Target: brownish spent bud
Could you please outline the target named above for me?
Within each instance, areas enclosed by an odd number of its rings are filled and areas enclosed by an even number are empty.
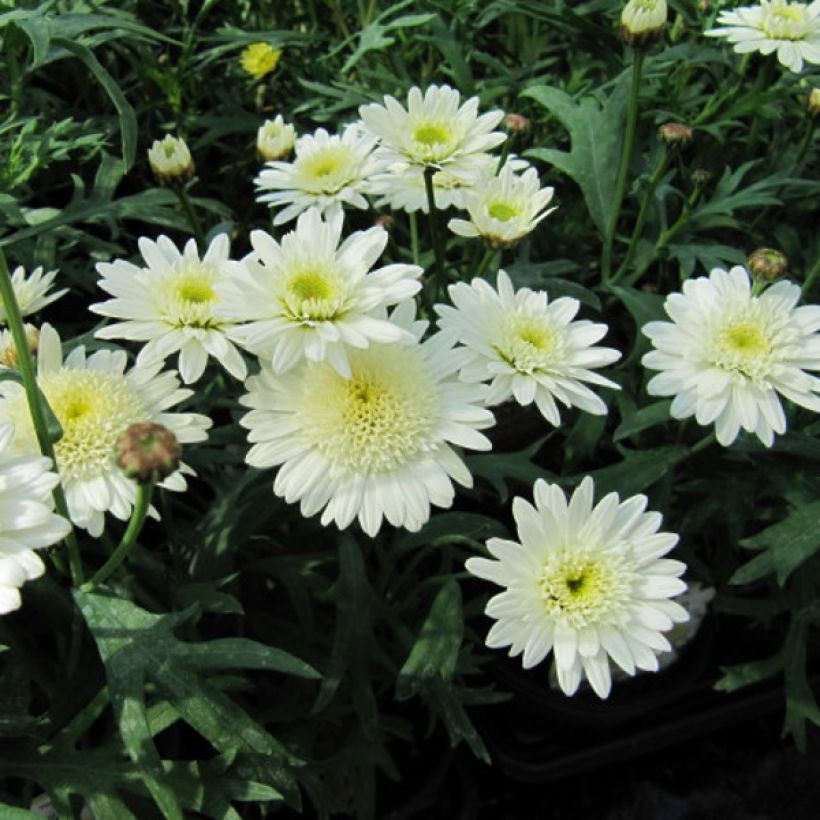
[[[755,278],[767,281],[773,281],[783,277],[788,270],[788,258],[778,250],[769,248],[759,248],[752,252],[748,258],[747,265],[750,272]]]
[[[712,178],[712,174],[707,169],[699,168],[692,171],[692,179],[696,186],[704,186]]]
[[[694,132],[691,127],[681,123],[670,122],[664,124],[659,127],[658,132],[659,137],[665,144],[683,146],[691,141]]]
[[[524,134],[529,133],[532,128],[532,123],[528,118],[520,114],[514,113],[507,113],[502,121],[502,126],[510,135]]]
[[[379,214],[374,221],[374,226],[382,228],[389,231],[393,228],[394,220],[392,216],[388,214]]]
[[[141,484],[155,483],[169,476],[179,468],[181,448],[174,434],[164,426],[154,423],[142,422],[130,425],[118,439],[115,445],[118,465],[126,476]]]

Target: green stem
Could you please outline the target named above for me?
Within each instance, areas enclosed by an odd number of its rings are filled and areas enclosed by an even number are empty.
[[[502,146],[502,152],[494,174],[497,176],[506,163],[509,156],[512,136],[508,136]]]
[[[419,264],[419,246],[418,231],[417,216],[415,212],[408,213],[409,219],[411,249],[411,254],[414,266]]]
[[[791,171],[791,176],[795,176],[801,169],[807,153],[812,141],[813,134],[816,126],[815,118],[809,117],[807,128],[802,141],[794,164]]]
[[[716,441],[716,433],[713,431],[690,447],[689,452],[690,456],[695,454],[705,449]]]
[[[802,289],[804,295],[808,294],[814,281],[820,273],[820,255],[813,266],[805,277]]]
[[[500,250],[491,247],[487,247],[482,258],[473,275],[474,278],[480,278],[488,266],[491,260],[499,258],[501,253]]]
[[[629,167],[631,160],[637,121],[638,101],[642,67],[644,56],[643,51],[635,49],[626,124],[626,128],[616,183],[615,193],[605,233],[601,265],[604,281],[609,281],[612,264],[612,249],[615,233],[627,182]]]
[[[120,543],[113,553],[87,584],[83,586],[83,591],[91,591],[110,577],[121,565],[131,550],[142,528],[148,513],[153,492],[154,484],[150,482],[146,484],[138,484],[135,505],[128,525]]]
[[[195,211],[185,189],[180,187],[175,190],[179,200],[184,210],[192,232],[195,238],[201,255],[205,252],[205,236]]]
[[[424,170],[425,187],[428,205],[430,234],[434,252],[437,288],[433,289],[443,289],[445,285],[445,263],[444,252],[438,227],[438,212],[436,207],[433,180],[433,176],[436,172],[436,168],[428,167]]]
[[[637,249],[637,245],[642,233],[646,218],[658,185],[669,165],[671,153],[664,148],[662,158],[649,181],[645,195],[643,199],[626,255],[621,265],[612,278],[611,283],[616,283],[627,271]]]
[[[53,444],[49,436],[43,400],[38,389],[34,365],[25,332],[25,327],[4,255],[0,248],[0,299],[6,312],[6,320],[17,352],[17,364],[27,399],[30,415],[40,450],[43,455],[49,458],[56,470],[57,466]],[[78,543],[72,527],[65,538],[68,549],[69,565],[73,584],[77,586],[83,582],[84,578]],[[62,485],[58,483],[52,492],[57,513],[71,523]]]

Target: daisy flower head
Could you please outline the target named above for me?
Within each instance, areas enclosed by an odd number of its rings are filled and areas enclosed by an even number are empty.
[[[722,11],[717,20],[722,26],[706,32],[707,36],[727,38],[737,53],[759,52],[765,56],[775,52],[780,63],[795,73],[802,71],[804,61],[813,64],[820,64],[820,0],[815,0],[809,4],[787,0],[763,0],[757,5],[740,7],[730,11]]]
[[[96,537],[103,531],[104,512],[108,511],[121,520],[129,519],[137,488],[116,466],[114,446],[119,436],[134,422],[153,422],[166,426],[182,444],[205,440],[211,420],[200,414],[170,412],[170,408],[191,395],[191,390],[181,389],[174,372],[160,372],[161,362],[148,366],[138,365],[126,372],[126,352],[119,350],[99,350],[87,356],[83,346],[78,346],[63,360],[60,338],[55,329],[46,323],[41,329],[37,366],[37,383],[62,427],[64,436],[55,444],[56,468],[65,492],[70,520]],[[13,423],[15,435],[10,444],[10,452],[26,455],[40,453],[23,387],[16,382],[2,381],[0,385],[0,424]],[[184,490],[187,486],[182,472],[191,470],[183,466],[160,485],[172,490]]]
[[[281,114],[273,120],[266,120],[257,132],[257,152],[260,158],[266,162],[281,160],[288,156],[293,148],[296,139],[294,125],[286,124]]]
[[[454,234],[466,237],[482,237],[493,247],[510,247],[532,231],[539,222],[556,209],[547,207],[554,194],[554,189],[550,187],[541,189],[537,171],[531,167],[520,176],[516,176],[511,166],[506,163],[497,176],[493,174],[483,176],[465,196],[465,205],[471,220],[451,219],[447,225]]]
[[[58,482],[58,477],[51,469],[50,459],[39,456],[19,456],[10,452],[10,444],[14,435],[14,428],[8,424],[0,424],[0,615],[19,608],[21,602],[19,588],[26,582],[42,575],[45,568],[35,550],[44,548],[56,543],[66,536],[71,528],[68,521],[52,511],[51,492]]]
[[[498,273],[497,289],[478,277],[469,284],[461,282],[450,286],[449,293],[453,305],[436,305],[440,328],[453,332],[471,354],[461,371],[461,378],[468,382],[491,381],[486,401],[490,405],[496,405],[512,397],[521,405],[535,403],[542,415],[553,425],[561,423],[557,402],[599,415],[606,414],[606,404],[583,383],[586,382],[618,389],[618,385],[591,370],[608,365],[620,358],[620,352],[611,348],[593,346],[606,334],[607,326],[585,320],[573,321],[580,305],[576,299],[562,297],[550,302],[546,292],[522,288],[515,291],[508,275],[503,270]]]
[[[741,428],[756,435],[765,446],[773,445],[774,435],[786,432],[786,418],[778,394],[808,409],[820,413],[820,379],[806,371],[820,371],[820,305],[796,306],[802,292],[798,286],[787,281],[777,281],[759,295],[753,295],[749,275],[741,265],[730,270],[714,269],[709,276],[686,280],[682,293],[669,294],[664,307],[672,322],[650,322],[642,328],[656,349],[643,356],[643,365],[659,372],[647,383],[650,395],[674,397],[670,411],[674,419],[693,417],[703,426],[714,423],[718,442],[727,447],[735,440]]]
[[[264,362],[261,373],[246,380],[247,394],[239,401],[252,409],[239,422],[250,430],[251,448],[245,460],[253,467],[279,467],[272,490],[289,503],[300,501],[302,515],[311,516],[323,509],[322,525],[335,522],[341,530],[357,519],[367,535],[375,536],[385,521],[415,532],[429,519],[431,506],[450,507],[454,497],[453,481],[471,487],[472,477],[452,445],[488,451],[491,442],[479,431],[493,424],[493,415],[481,406],[486,387],[461,383],[456,376],[461,360],[451,338],[438,333],[426,341],[403,345],[377,344],[350,352],[350,375],[346,379],[325,362],[308,362],[280,377]],[[394,310],[390,319],[418,340],[428,323],[414,321],[415,306],[407,301]]]
[[[274,49],[269,43],[263,42],[251,43],[243,49],[240,55],[240,64],[244,71],[257,81],[276,69],[283,51]]]
[[[504,111],[496,110],[478,116],[479,99],[474,96],[462,104],[459,92],[445,85],[440,86],[432,85],[423,94],[418,87],[410,88],[406,110],[394,97],[388,95],[384,97],[384,106],[374,103],[361,106],[359,112],[365,128],[381,140],[379,153],[388,162],[404,162],[425,167],[441,168],[457,161],[467,166],[471,158],[495,147],[507,138],[503,131],[492,131],[503,119]]]
[[[281,208],[272,220],[275,226],[290,221],[309,208],[314,207],[330,215],[341,213],[344,204],[360,209],[365,209],[369,206],[363,194],[368,191],[369,180],[382,166],[373,153],[376,143],[375,138],[363,132],[358,123],[346,126],[341,136],[331,135],[321,127],[312,135],[305,135],[296,140],[294,158],[291,162],[271,161],[254,181],[260,193],[256,201],[268,203],[271,208]]]
[[[98,286],[115,298],[90,306],[91,310],[101,315],[123,320],[100,329],[95,335],[103,339],[123,339],[146,342],[137,358],[138,365],[152,366],[178,351],[180,375],[186,384],[196,382],[203,373],[210,355],[235,377],[244,380],[246,368],[243,358],[227,336],[233,323],[217,316],[216,309],[220,300],[216,288],[225,277],[230,247],[227,234],[219,234],[211,242],[203,258],[199,257],[195,241],[189,240],[181,253],[168,237],[160,236],[156,242],[144,237],[137,243],[147,267],[142,268],[123,260],[98,264],[97,269],[102,277]]]
[[[250,238],[254,252],[243,260],[230,266],[230,274],[220,286],[221,312],[228,320],[246,323],[231,328],[230,336],[253,353],[269,360],[274,373],[283,373],[302,360],[325,361],[342,376],[350,377],[348,351],[353,348],[364,348],[374,342],[386,343],[413,340],[407,331],[386,319],[386,307],[411,299],[420,289],[420,266],[394,264],[370,270],[386,246],[388,234],[381,226],[355,232],[339,245],[343,224],[343,214],[325,220],[317,209],[311,209],[299,217],[295,230],[285,235],[280,243],[264,231],[252,231]]]
[[[67,293],[67,288],[52,293],[48,292],[54,281],[57,271],[43,272],[43,267],[37,267],[27,277],[23,266],[18,266],[11,275],[13,290],[22,316],[27,316],[37,312]],[[7,314],[2,300],[0,297],[0,324],[7,324]]]
[[[670,651],[671,645],[663,633],[689,618],[685,609],[670,599],[686,591],[686,584],[680,578],[686,567],[683,563],[663,557],[677,544],[678,535],[658,531],[663,517],[657,512],[645,512],[647,498],[639,494],[623,501],[613,491],[593,506],[594,480],[587,476],[568,500],[560,487],[540,479],[534,485],[534,505],[519,496],[513,500],[513,512],[519,541],[491,538],[486,544],[492,558],[472,557],[465,564],[471,574],[505,588],[490,599],[484,612],[495,621],[485,640],[489,648],[509,647],[510,656],[522,655],[523,668],[530,669],[553,653],[558,682],[564,693],[573,696],[584,676],[598,696],[606,699],[611,689],[610,657],[626,674],[634,675],[637,670],[658,671],[658,653]]]
[[[195,166],[189,149],[184,139],[168,134],[161,140],[155,140],[148,152],[149,164],[156,181],[159,185],[176,186],[182,185],[192,177],[195,171]]]

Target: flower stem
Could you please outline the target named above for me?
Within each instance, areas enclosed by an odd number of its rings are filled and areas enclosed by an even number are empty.
[[[48,432],[45,409],[43,405],[44,399],[38,390],[33,360],[29,348],[23,321],[4,254],[0,248],[0,299],[5,310],[7,323],[12,336],[17,356],[17,365],[26,395],[32,423],[41,453],[50,459],[55,469],[57,468],[53,444]],[[73,584],[77,586],[83,582],[84,576],[77,540],[72,527],[65,538],[68,549],[69,565]],[[57,513],[71,523],[62,485],[58,483],[52,492]]]
[[[128,525],[120,543],[105,563],[83,587],[83,591],[91,591],[110,577],[119,567],[128,555],[141,531],[149,510],[154,487],[154,483],[150,482],[146,484],[138,484],[135,505]]]
[[[433,180],[433,176],[436,171],[433,167],[425,167],[424,172],[424,177],[429,213],[430,232],[435,258],[437,289],[443,289],[445,285],[445,263],[444,252],[438,227],[438,212],[436,207]]]
[[[617,224],[626,187],[629,168],[631,160],[637,121],[639,88],[644,55],[642,50],[636,49],[634,54],[625,133],[612,206],[606,228],[601,265],[604,281],[609,281],[612,265],[612,248]]]
[[[819,255],[814,264],[805,277],[802,289],[804,295],[808,294],[814,281],[820,273],[820,257]]]
[[[411,253],[414,266],[419,264],[419,246],[418,231],[417,216],[415,212],[408,213],[409,221]]]
[[[205,250],[205,236],[198,218],[189,197],[184,187],[177,187],[176,192],[179,200],[185,212],[189,225],[198,245],[201,255]]]

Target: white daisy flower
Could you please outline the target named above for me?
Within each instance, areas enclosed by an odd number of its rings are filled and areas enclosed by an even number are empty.
[[[264,363],[261,373],[246,380],[247,394],[239,401],[252,409],[239,422],[250,430],[249,439],[253,444],[245,460],[254,467],[280,467],[272,489],[289,503],[301,500],[301,513],[308,517],[323,509],[322,525],[334,522],[343,530],[357,517],[365,533],[375,537],[385,518],[391,525],[416,531],[429,519],[431,506],[450,507],[454,497],[453,480],[466,487],[472,485],[471,475],[451,445],[486,451],[491,443],[480,431],[494,423],[492,414],[480,406],[486,390],[485,386],[463,384],[455,378],[462,357],[452,349],[452,339],[438,333],[425,342],[408,345],[374,345],[349,353],[350,378],[343,377],[326,363],[308,363],[279,377]],[[419,339],[428,323],[413,321],[415,305],[406,302],[394,310],[391,319]]]
[[[67,293],[67,288],[51,293],[47,293],[57,274],[57,270],[44,273],[42,267],[37,267],[27,278],[23,266],[18,266],[12,274],[11,279],[16,299],[22,316],[27,316],[37,312]],[[0,298],[0,323],[6,324],[7,320],[6,310]]]
[[[257,201],[266,202],[272,209],[284,206],[273,219],[273,225],[279,225],[288,222],[312,206],[331,217],[341,213],[343,203],[359,209],[367,209],[368,203],[364,196],[370,177],[381,169],[381,163],[372,155],[377,139],[363,132],[358,123],[346,126],[342,135],[329,135],[325,129],[319,128],[314,135],[301,136],[295,143],[295,156],[292,162],[270,162],[254,181],[260,191],[273,191],[257,196]]]
[[[784,280],[771,285],[759,296],[752,294],[748,272],[738,265],[729,271],[714,269],[708,277],[693,278],[683,283],[683,293],[669,294],[663,307],[673,322],[650,322],[641,329],[657,349],[643,356],[642,363],[649,368],[662,371],[647,383],[650,395],[675,397],[669,413],[678,420],[693,416],[700,425],[715,424],[717,440],[726,447],[735,440],[741,428],[756,435],[764,445],[771,446],[775,435],[786,431],[786,419],[777,393],[806,408],[820,413],[820,379],[805,371],[820,370],[820,306],[811,305],[795,308],[802,292],[798,286]]]
[[[544,417],[556,427],[561,421],[556,401],[598,415],[606,414],[607,408],[603,401],[582,382],[587,382],[618,389],[618,385],[590,369],[608,365],[620,358],[620,351],[610,348],[592,346],[607,333],[607,326],[583,320],[572,321],[579,308],[578,300],[564,296],[550,303],[546,292],[522,288],[515,292],[508,274],[502,270],[498,272],[497,291],[486,281],[476,277],[471,284],[457,283],[447,289],[454,306],[436,305],[440,328],[453,332],[472,354],[461,372],[461,378],[469,382],[492,380],[486,403],[496,405],[512,397],[521,405],[529,405],[534,401]]]
[[[361,106],[359,112],[366,129],[379,138],[381,143],[378,154],[388,163],[405,162],[426,167],[442,168],[459,159],[463,168],[468,166],[470,159],[495,147],[507,138],[502,131],[493,131],[503,118],[505,112],[497,110],[478,116],[478,97],[472,97],[462,105],[459,92],[445,85],[439,86],[431,85],[423,94],[418,87],[411,88],[408,94],[408,106],[406,110],[393,96],[384,96],[384,106],[375,103]]]
[[[195,241],[190,239],[181,253],[168,237],[162,236],[155,242],[143,237],[138,244],[147,267],[141,268],[123,260],[97,264],[97,270],[102,276],[98,286],[115,298],[90,306],[91,310],[102,315],[125,320],[108,325],[95,333],[98,338],[147,342],[138,354],[137,365],[152,366],[179,351],[179,373],[186,384],[194,382],[203,374],[209,354],[237,379],[245,379],[246,367],[242,356],[228,338],[231,322],[217,316],[215,310],[219,302],[217,287],[224,278],[229,252],[229,240],[227,234],[220,234],[212,240],[204,257],[200,260]]]
[[[554,187],[540,188],[538,173],[531,167],[520,176],[516,176],[511,166],[507,163],[497,176],[490,174],[482,177],[464,197],[465,209],[469,212],[470,220],[451,219],[447,225],[454,234],[466,237],[482,237],[494,247],[508,247],[515,244],[534,229],[540,221],[554,211],[555,207],[546,209],[554,194]]]
[[[722,11],[717,21],[724,26],[705,32],[707,36],[727,38],[737,53],[759,52],[766,55],[776,52],[780,63],[794,72],[801,73],[804,62],[820,64],[820,0],[808,4],[783,0],[762,0],[759,5],[742,7],[729,11]]]
[[[275,373],[283,373],[304,358],[313,361],[325,360],[344,377],[351,375],[347,352],[351,348],[363,348],[374,342],[386,343],[411,340],[409,334],[385,318],[385,308],[411,298],[421,289],[418,281],[422,268],[398,263],[370,270],[386,245],[388,234],[381,226],[354,233],[339,246],[343,223],[342,214],[324,221],[317,209],[311,209],[299,217],[295,230],[285,235],[279,243],[263,230],[253,231],[250,237],[254,252],[241,262],[229,265],[230,273],[218,290],[224,301],[220,306],[221,314],[234,321],[248,323],[230,329],[230,335],[254,354],[269,358]]]
[[[158,184],[163,185],[171,185],[182,184],[192,177],[195,171],[194,163],[189,149],[184,139],[168,134],[161,140],[155,140],[148,152],[149,165]]]
[[[212,421],[201,414],[168,412],[170,408],[191,395],[193,391],[180,388],[174,371],[160,373],[161,361],[149,366],[136,366],[127,372],[125,351],[99,350],[87,357],[83,346],[77,346],[63,362],[60,338],[55,329],[46,323],[41,329],[38,357],[38,385],[63,428],[63,436],[55,445],[56,468],[65,492],[71,521],[96,537],[102,532],[104,512],[109,511],[122,521],[129,518],[136,494],[136,484],[125,477],[115,464],[114,443],[133,422],[155,422],[168,428],[182,444],[204,440]],[[15,382],[1,381],[0,386],[0,423],[12,423],[16,432],[9,451],[25,455],[40,453],[23,387]],[[164,481],[161,486],[174,490],[186,490],[183,468]]]
[[[261,159],[267,162],[281,160],[288,155],[294,146],[296,138],[294,125],[285,124],[283,117],[280,113],[274,120],[266,120],[257,133],[257,152]]]
[[[19,589],[25,582],[41,576],[46,568],[34,550],[47,547],[63,539],[71,529],[68,521],[52,512],[51,492],[58,482],[58,476],[51,471],[50,460],[41,456],[17,457],[10,453],[10,444],[14,434],[13,426],[0,423],[0,615],[19,608],[21,602]]]
[[[374,203],[377,209],[386,205],[395,210],[403,210],[409,213],[420,211],[426,214],[429,210],[423,167],[406,162],[392,164],[386,172],[378,174],[372,178],[369,191],[374,196],[381,197]],[[466,198],[481,178],[494,174],[499,162],[498,158],[484,152],[470,157],[469,163],[454,162],[435,172],[432,177],[436,209],[443,210],[454,207],[462,210],[466,208]],[[527,161],[511,155],[504,164],[516,172],[530,167]]]
[[[486,544],[493,559],[474,557],[465,562],[469,573],[505,588],[489,600],[485,614],[496,620],[485,641],[490,648],[510,647],[510,657],[523,653],[523,667],[529,670],[553,651],[559,687],[569,696],[575,693],[584,675],[598,696],[606,699],[611,689],[609,658],[631,676],[638,670],[658,671],[658,653],[672,649],[663,633],[689,618],[685,609],[669,599],[686,591],[686,585],[679,577],[686,568],[682,562],[661,558],[677,544],[678,535],[658,531],[663,517],[657,512],[644,512],[648,498],[639,494],[621,502],[617,493],[609,493],[593,508],[593,479],[587,476],[568,500],[560,487],[539,479],[534,486],[535,507],[519,496],[512,501],[519,542],[492,537]]]

